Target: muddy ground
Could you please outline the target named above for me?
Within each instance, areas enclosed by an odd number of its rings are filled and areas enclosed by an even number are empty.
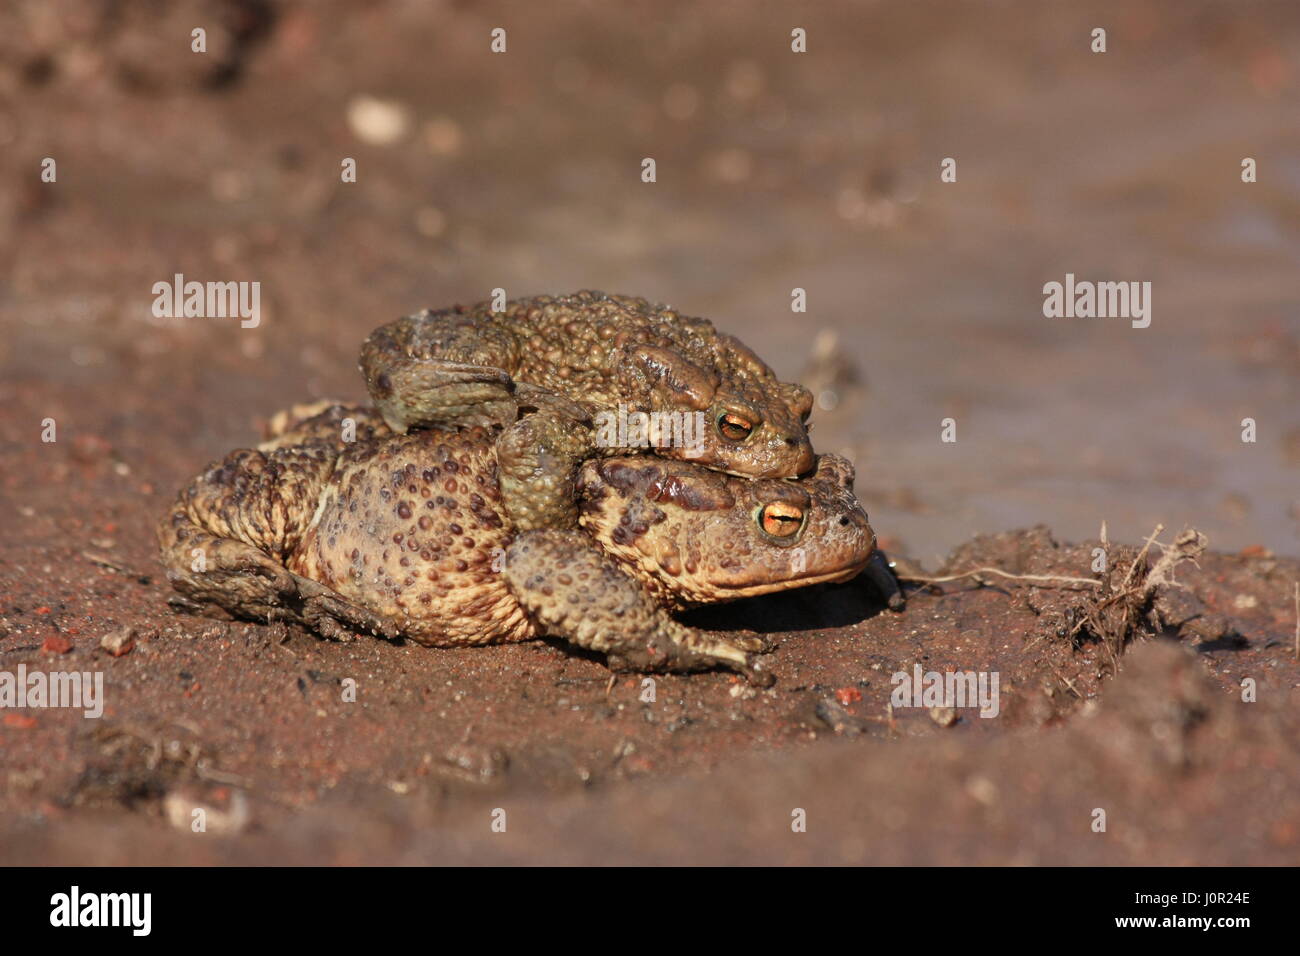
[[[884,4],[624,6],[420,3],[70,2],[8,4],[0,27],[0,669],[102,671],[108,703],[99,721],[62,709],[0,713],[0,863],[295,862],[1294,863],[1300,856],[1300,666],[1295,659],[1300,392],[1300,165],[1294,111],[1300,16],[1283,4]],[[700,612],[702,625],[767,633],[777,685],[757,693],[727,674],[658,678],[651,703],[639,683],[551,643],[444,651],[365,639],[340,645],[293,628],[179,616],[170,610],[151,530],[177,488],[210,460],[251,441],[276,408],[315,397],[361,398],[355,348],[371,327],[420,306],[481,299],[498,285],[514,295],[594,286],[667,300],[739,334],[780,370],[832,395],[815,416],[815,443],[856,459],[859,491],[885,544],[944,575],[992,565],[1013,573],[1090,578],[1100,522],[1108,521],[1112,567],[1125,567],[1156,522],[1203,529],[1213,548],[1160,595],[1165,618],[1116,657],[1102,641],[1067,636],[1087,591],[969,578],[914,593],[902,614],[884,610],[856,582]],[[1156,283],[1153,327],[1045,321],[1039,289],[1067,272]],[[154,317],[151,286],[174,275],[262,282],[262,323]],[[999,716],[889,708],[893,673],[922,669],[998,672]],[[960,193],[938,188],[936,157],[958,156]],[[1108,60],[1080,51],[1097,21],[1111,26]],[[1261,182],[1245,188],[1237,177],[1241,155],[1261,157]],[[189,30],[210,23],[207,59],[189,52]],[[788,53],[793,22],[810,31],[804,60]],[[489,29],[508,28],[508,53],[487,53]],[[958,418],[958,444],[939,443],[939,420]],[[794,286],[809,289],[809,314],[790,315]],[[639,182],[643,156],[658,158],[659,182]],[[357,159],[358,182],[339,183],[340,158]],[[1244,416],[1259,420],[1259,442],[1240,442]],[[57,183],[39,182],[42,158],[57,159]],[[100,646],[105,634],[131,637],[117,656]],[[835,345],[814,355],[815,332],[835,333]]]

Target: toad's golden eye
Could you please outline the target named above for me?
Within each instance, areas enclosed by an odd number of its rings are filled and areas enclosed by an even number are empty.
[[[776,538],[788,538],[796,534],[803,525],[804,511],[798,507],[784,502],[776,502],[765,506],[758,512],[758,523],[764,532]]]
[[[753,425],[741,416],[731,412],[723,412],[717,420],[717,427],[720,434],[729,441],[740,442],[748,438],[753,431]]]

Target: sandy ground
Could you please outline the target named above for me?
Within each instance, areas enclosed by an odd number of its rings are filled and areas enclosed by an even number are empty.
[[[1286,5],[823,4],[796,13],[777,5],[598,7],[380,3],[14,3],[0,15],[0,410],[0,667],[103,672],[108,706],[100,721],[53,709],[0,715],[0,862],[791,862],[1294,863],[1300,842],[1295,585],[1298,547],[1300,166],[1294,110],[1300,16]],[[1061,589],[950,584],[887,613],[855,583],[707,611],[704,624],[768,633],[777,686],[754,694],[726,674],[660,679],[648,704],[638,683],[549,644],[445,651],[366,640],[336,645],[299,630],[177,616],[170,609],[151,529],[177,488],[210,460],[251,441],[273,410],[314,397],[361,398],[355,350],[371,327],[421,306],[482,299],[496,286],[518,295],[595,287],[664,299],[738,334],[782,371],[838,399],[815,414],[817,446],[855,458],[859,491],[888,547],[951,573],[990,563],[1016,573],[1086,575],[1102,519],[1114,540],[1138,544],[1156,523],[1204,530],[1216,552],[1179,571],[1181,614],[1114,664],[1103,646],[1056,636],[1076,595]],[[888,713],[891,674],[914,666],[999,673],[1002,711],[942,726],[923,709]],[[1154,282],[1153,324],[1042,318],[1041,285],[1066,274]],[[262,282],[262,321],[154,318],[152,287],[175,275]],[[363,97],[394,104],[397,135],[380,143]],[[127,627],[133,649],[114,658],[99,641]],[[189,52],[189,30],[210,23],[207,57]],[[1088,30],[1109,26],[1109,53],[1087,53]],[[790,26],[808,29],[809,53],[789,53]],[[507,54],[487,52],[491,27],[508,28]],[[958,183],[937,182],[942,156],[958,158]],[[1258,158],[1260,182],[1240,183],[1240,157]],[[793,287],[808,290],[808,314],[789,312]],[[640,182],[642,157],[658,160],[658,183]],[[358,182],[339,183],[342,158],[357,159]],[[939,420],[952,416],[960,440],[941,444]],[[57,159],[57,183],[39,182],[42,158]],[[1242,418],[1258,420],[1258,442],[1240,442]],[[813,355],[816,333],[836,334],[827,356]],[[191,832],[194,808],[207,810],[208,832]]]

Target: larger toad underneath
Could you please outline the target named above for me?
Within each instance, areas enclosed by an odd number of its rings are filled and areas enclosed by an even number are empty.
[[[673,619],[670,611],[855,576],[873,555],[874,535],[852,491],[853,468],[841,457],[822,455],[814,474],[798,482],[736,479],[687,463],[641,456],[592,460],[583,465],[575,486],[579,517],[573,528],[518,531],[502,505],[493,432],[485,428],[393,434],[372,410],[334,405],[307,417],[283,416],[280,435],[256,449],[237,450],[190,483],[159,528],[163,559],[174,586],[191,602],[216,604],[239,616],[298,621],[340,638],[358,629],[436,646],[515,641],[551,634],[605,654],[614,669],[691,670],[723,665],[764,683],[770,679],[751,656],[755,646],[692,629]],[[343,442],[341,425],[355,423],[356,441]]]

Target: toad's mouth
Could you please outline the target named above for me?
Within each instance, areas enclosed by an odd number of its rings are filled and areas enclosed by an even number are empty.
[[[847,567],[834,571],[788,578],[774,581],[770,580],[758,583],[742,582],[717,582],[716,586],[722,591],[726,592],[728,598],[739,598],[764,595],[824,583],[837,583],[849,580],[860,574],[870,561],[870,554],[861,561]]]

